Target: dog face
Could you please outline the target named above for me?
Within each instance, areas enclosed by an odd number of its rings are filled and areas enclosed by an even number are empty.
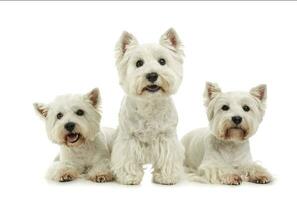
[[[159,44],[139,44],[134,36],[129,33],[124,32],[116,46],[116,57],[119,76],[121,86],[128,95],[139,98],[160,97],[168,96],[175,93],[178,89],[181,83],[183,74],[182,67],[183,59],[182,61],[183,54],[181,41],[176,33],[173,29],[170,29],[161,36]]]
[[[265,109],[265,104],[267,92],[266,85],[260,85],[256,87],[251,89],[250,92],[232,92],[222,93],[218,85],[211,83],[207,83],[204,96],[205,98],[205,104],[207,107],[207,113],[210,124],[211,131],[218,139],[230,141],[245,141],[250,137],[256,132],[258,127],[261,122],[264,115]]]
[[[99,96],[99,90],[96,88],[89,93],[85,95],[66,95],[57,97],[53,102],[48,105],[46,105],[39,103],[35,103],[34,106],[37,112],[46,122],[46,128],[49,139],[55,143],[63,145],[72,146],[77,146],[81,144],[87,140],[94,140],[96,135],[99,130],[99,124],[101,117],[99,112],[98,107],[100,101]]]

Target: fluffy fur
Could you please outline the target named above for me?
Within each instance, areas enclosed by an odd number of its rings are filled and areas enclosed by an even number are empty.
[[[115,138],[111,159],[112,169],[117,181],[123,184],[140,184],[143,176],[143,165],[149,163],[153,164],[153,182],[161,184],[175,184],[179,179],[183,169],[182,165],[184,156],[183,148],[177,138],[176,129],[178,118],[174,104],[170,96],[177,91],[182,80],[182,70],[183,56],[182,45],[178,36],[173,29],[170,29],[161,36],[159,44],[139,44],[134,36],[130,33],[124,32],[116,46],[116,57],[120,83],[126,95],[123,99],[119,115],[119,125],[116,140]],[[157,79],[151,82],[147,76],[151,73],[157,74]]]
[[[207,83],[204,96],[207,109],[207,114],[209,121],[209,128],[198,129],[191,132],[182,138],[182,143],[185,148],[185,167],[189,170],[191,179],[202,182],[211,183],[217,183],[233,185],[238,185],[243,181],[247,181],[257,183],[269,183],[272,179],[271,175],[262,167],[253,161],[250,151],[249,138],[256,133],[258,127],[262,120],[265,111],[266,93],[266,85],[260,85],[250,90],[250,92],[231,92],[223,93],[217,84]]]
[[[110,153],[108,141],[110,141],[107,137],[111,137],[110,134],[114,131],[111,129],[100,130],[100,123],[101,115],[98,108],[100,103],[99,89],[95,89],[85,95],[66,95],[57,97],[53,102],[48,105],[39,103],[35,103],[34,106],[38,114],[45,120],[47,133],[49,139],[60,146],[60,153],[48,171],[47,177],[52,180],[62,182],[71,181],[82,175],[86,176],[87,179],[97,182],[106,182],[112,180],[112,174],[110,168]]]

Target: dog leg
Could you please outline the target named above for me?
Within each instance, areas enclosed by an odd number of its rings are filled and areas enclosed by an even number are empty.
[[[248,181],[253,183],[262,184],[266,184],[271,182],[272,180],[272,176],[266,169],[259,165],[255,163],[245,166],[242,166],[239,168],[241,171],[243,175],[247,180]]]
[[[73,180],[79,177],[80,173],[79,172],[75,167],[68,163],[65,163],[61,161],[55,161],[49,169],[47,174],[47,178],[53,180],[53,181],[64,182],[68,182]]]
[[[124,140],[119,137],[116,140],[112,151],[111,162],[113,174],[115,175],[116,181],[122,184],[129,185],[136,185],[140,184],[141,181],[144,173],[140,158],[143,157],[142,152],[142,150],[138,142],[133,139],[126,139]]]
[[[104,159],[95,163],[92,168],[88,171],[87,175],[87,179],[88,179],[94,182],[100,182],[98,183],[109,182],[113,180],[113,178],[112,173],[110,167],[110,163],[109,159]]]
[[[240,185],[242,181],[241,176],[240,178],[240,173],[231,167],[227,166],[228,165],[223,165],[219,163],[214,163],[210,164],[202,164],[197,170],[197,176],[200,177],[201,182],[206,182],[214,184],[218,184],[235,185]]]
[[[161,135],[153,144],[153,157],[154,161],[153,165],[154,169],[153,176],[153,181],[158,184],[171,185],[176,184],[179,180],[183,172],[183,168],[184,152],[183,146],[180,144],[175,135],[169,137],[165,135]]]

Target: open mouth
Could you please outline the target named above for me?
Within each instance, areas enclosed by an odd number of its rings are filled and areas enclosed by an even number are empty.
[[[146,86],[143,90],[154,93],[155,92],[160,91],[158,90],[163,89],[159,86],[157,85],[150,85]]]
[[[227,129],[225,136],[228,138],[239,138],[244,139],[246,137],[247,133],[248,132],[244,129],[240,127],[231,127]]]
[[[67,143],[71,143],[71,144],[75,143],[80,139],[81,135],[78,133],[69,133],[66,135],[66,139]]]

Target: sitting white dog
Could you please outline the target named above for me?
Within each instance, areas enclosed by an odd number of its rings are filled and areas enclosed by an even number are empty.
[[[265,110],[266,92],[266,85],[260,85],[251,89],[249,93],[245,92],[232,92],[222,93],[218,85],[211,83],[207,83],[204,96],[207,109],[207,114],[209,121],[209,128],[194,130],[183,137],[182,142],[185,148],[185,166],[189,171],[193,180],[209,183],[219,183],[233,185],[238,185],[243,181],[265,184],[270,182],[272,178],[270,174],[263,168],[259,165],[253,162],[248,139],[256,132],[258,127],[262,120]]]
[[[107,142],[111,140],[105,137],[110,135],[102,132],[100,128],[100,123],[101,115],[98,108],[100,104],[100,98],[99,91],[97,88],[85,95],[65,95],[57,97],[53,102],[48,105],[39,103],[35,103],[34,106],[37,112],[46,121],[46,128],[48,136],[51,141],[60,145],[60,154],[48,171],[47,177],[52,180],[62,182],[71,181],[77,178],[81,175],[86,175],[89,180],[97,182],[106,182],[112,180],[112,173],[110,167],[110,152]],[[105,129],[104,132],[112,133],[112,129]]]
[[[120,82],[121,85],[126,94],[122,103],[119,115],[119,124],[117,136],[114,142],[111,159],[112,169],[117,181],[123,184],[140,184],[144,173],[143,168],[144,164],[151,163],[154,169],[153,174],[153,180],[155,183],[171,185],[177,183],[183,171],[183,163],[184,153],[183,148],[176,135],[176,128],[178,121],[177,113],[173,102],[170,96],[177,91],[181,83],[183,74],[182,72],[183,54],[181,41],[176,33],[173,29],[169,29],[166,33],[161,36],[159,44],[139,44],[134,36],[129,33],[124,32],[116,46],[116,56]]]

